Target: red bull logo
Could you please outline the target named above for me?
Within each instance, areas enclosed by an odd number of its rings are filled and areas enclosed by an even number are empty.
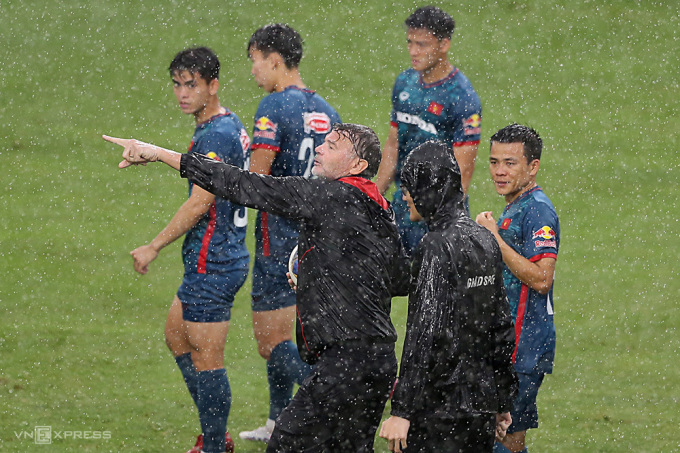
[[[481,133],[481,116],[477,114],[473,114],[473,115],[463,121],[465,135],[477,135]]]
[[[262,117],[257,120],[255,124],[255,128],[261,131],[267,131],[276,132],[278,125],[266,117]]]
[[[549,226],[545,226],[534,232],[532,238],[535,238],[534,239],[539,237],[547,240],[552,239],[554,239],[556,235],[555,231],[550,227]]]
[[[535,244],[536,247],[549,247],[556,248],[556,233],[552,228],[548,226],[544,226],[538,230],[533,233],[532,239],[536,239]]]

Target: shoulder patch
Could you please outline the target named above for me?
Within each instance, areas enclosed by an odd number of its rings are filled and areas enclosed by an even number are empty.
[[[473,114],[468,118],[463,121],[464,131],[464,135],[477,135],[481,134],[481,118],[479,114]]]
[[[319,134],[325,134],[331,131],[331,121],[329,117],[326,113],[320,112],[303,112],[304,125],[304,129],[305,133],[311,133],[312,131]]]

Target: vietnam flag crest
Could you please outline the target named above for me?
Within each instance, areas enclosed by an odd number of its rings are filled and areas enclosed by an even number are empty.
[[[438,116],[442,113],[443,109],[443,105],[432,101],[432,103],[431,101],[427,110],[428,112]]]

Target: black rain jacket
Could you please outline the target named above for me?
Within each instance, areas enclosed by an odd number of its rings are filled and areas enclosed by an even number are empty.
[[[413,416],[455,417],[462,415],[510,412],[517,389],[517,380],[511,357],[514,347],[514,330],[502,277],[502,257],[499,246],[491,233],[472,220],[464,207],[460,181],[460,172],[449,147],[427,147],[425,151],[411,153],[402,171],[402,184],[409,192],[419,213],[426,219],[429,229],[414,253],[411,273],[412,285],[410,290],[407,328],[398,382],[392,402],[391,414],[411,420]]]
[[[337,343],[350,342],[396,342],[396,332],[390,318],[391,297],[408,293],[408,262],[400,242],[392,210],[371,181],[357,177],[340,178],[334,181],[310,180],[299,177],[273,177],[247,172],[236,167],[195,154],[184,154],[181,159],[180,174],[211,193],[245,206],[300,221],[300,233],[298,241],[297,320],[296,327],[297,345],[301,356],[307,363],[314,364],[325,349]]]

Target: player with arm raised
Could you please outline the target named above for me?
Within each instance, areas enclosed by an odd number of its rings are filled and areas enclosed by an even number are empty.
[[[189,197],[162,231],[148,244],[131,251],[136,272],[146,275],[149,265],[163,248],[183,236],[182,254],[184,267],[184,278],[171,304],[165,327],[166,342],[175,359],[198,410],[202,431],[192,452],[220,453],[233,450],[233,442],[225,431],[231,402],[231,391],[223,361],[225,344],[234,297],[247,278],[249,255],[245,244],[246,222],[246,209],[221,197],[216,196],[189,181]],[[218,94],[220,65],[217,57],[209,48],[201,47],[180,51],[171,63],[169,69],[178,102],[183,113],[194,115],[196,127],[188,153],[204,155],[241,167],[245,167],[249,142],[248,134],[237,116],[219,102]]]
[[[252,73],[257,84],[269,94],[260,103],[255,115],[250,170],[256,173],[275,176],[301,176],[307,178],[311,176],[315,148],[322,144],[332,125],[341,121],[339,115],[320,95],[305,86],[298,68],[303,52],[301,37],[295,30],[285,24],[270,24],[255,31],[249,41],[247,49],[252,65]],[[293,340],[296,297],[287,282],[286,274],[289,255],[298,242],[298,224],[295,220],[260,211],[257,216],[256,231],[256,247],[253,274],[252,301],[254,335],[257,341],[259,354],[266,360],[270,399],[269,415],[265,425],[250,431],[241,432],[240,437],[247,440],[267,442],[275,425],[275,420],[290,401],[295,383],[300,384],[311,368],[301,360]]]
[[[381,193],[385,193],[394,180],[397,187],[393,204],[402,241],[408,253],[417,245],[427,228],[424,222],[413,222],[409,220],[409,212],[400,190],[400,172],[407,155],[417,146],[429,140],[437,139],[449,144],[460,166],[463,192],[467,193],[473,173],[481,131],[481,103],[469,80],[450,62],[448,54],[455,25],[451,16],[437,7],[427,6],[418,9],[406,19],[408,49],[412,68],[400,73],[395,82],[392,95],[391,127],[383,149],[383,156],[376,183]]]
[[[519,377],[520,388],[511,413],[513,421],[503,442],[495,445],[495,453],[526,452],[525,438],[527,429],[538,428],[537,394],[545,375],[552,372],[556,341],[553,306],[553,284],[560,237],[560,230],[558,216],[551,202],[535,181],[539,169],[543,142],[534,129],[517,124],[512,124],[500,130],[491,137],[490,171],[497,193],[504,196],[507,204],[497,223],[490,212],[481,212],[475,220],[493,233],[500,246],[504,263],[504,282],[515,321],[516,348],[513,354],[514,365]]]

